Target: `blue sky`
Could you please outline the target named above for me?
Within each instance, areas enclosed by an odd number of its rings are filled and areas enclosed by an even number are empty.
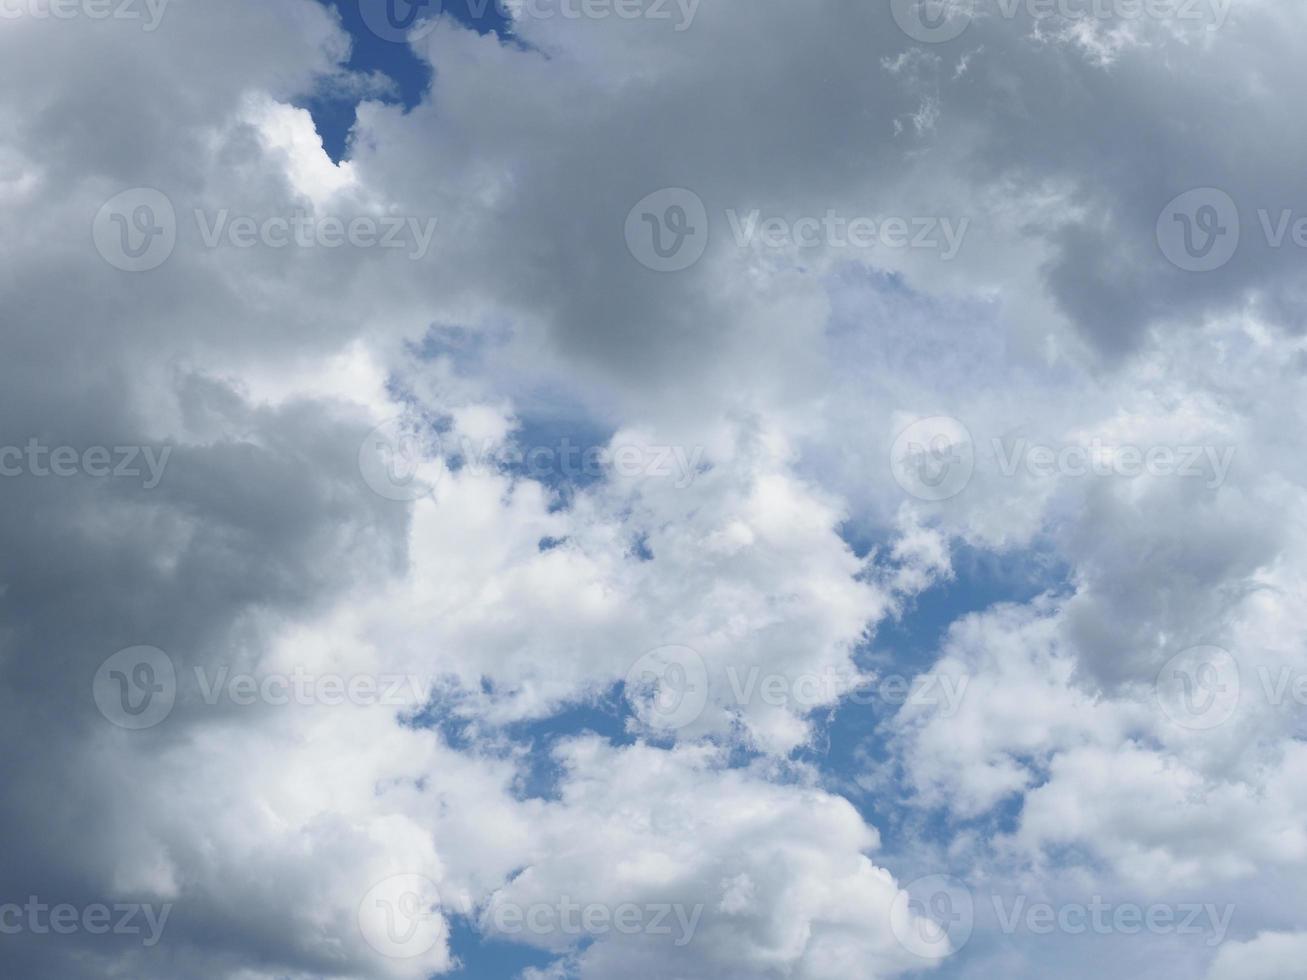
[[[355,0],[318,0],[336,11],[353,41],[351,56],[345,67],[363,73],[380,72],[393,80],[396,90],[394,96],[386,99],[410,108],[420,101],[432,78],[431,66],[413,54],[408,45],[382,39],[367,29]],[[311,112],[328,154],[338,162],[346,155],[349,132],[354,123],[355,104],[351,99],[336,97],[327,91],[306,100],[302,105]],[[469,5],[468,0],[445,0],[442,15],[451,17],[484,33],[503,33],[507,25],[494,3]],[[431,9],[432,0],[423,0],[422,9]],[[406,5],[408,0],[395,0]]]

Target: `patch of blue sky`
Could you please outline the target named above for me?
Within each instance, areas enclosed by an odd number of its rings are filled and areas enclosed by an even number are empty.
[[[318,0],[335,11],[352,40],[351,56],[344,67],[355,74],[385,76],[392,84],[389,91],[379,95],[380,100],[401,105],[407,110],[419,104],[432,82],[432,66],[416,55],[407,43],[387,39],[368,29],[360,5],[370,4],[393,22],[401,23],[415,13],[418,20],[431,16],[447,16],[484,34],[507,35],[510,25],[503,15],[501,4],[491,0],[358,0]],[[350,132],[355,122],[358,94],[352,87],[328,86],[307,96],[297,103],[312,114],[327,153],[336,163],[347,157]]]

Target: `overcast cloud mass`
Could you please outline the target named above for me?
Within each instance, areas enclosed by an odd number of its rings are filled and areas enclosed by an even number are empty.
[[[879,980],[894,977],[1294,980],[1307,974],[1307,278],[1306,5],[1289,0],[444,0],[0,0],[0,967],[4,977],[43,979]]]

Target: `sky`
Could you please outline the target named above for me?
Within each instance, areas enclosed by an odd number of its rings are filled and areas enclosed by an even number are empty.
[[[1307,639],[1302,271],[1307,241],[1297,104],[1307,9],[1277,0],[875,0],[278,0],[9,0],[0,11],[0,740],[0,974],[38,979],[840,980],[1139,977],[1161,980],[1295,980],[1307,955]]]

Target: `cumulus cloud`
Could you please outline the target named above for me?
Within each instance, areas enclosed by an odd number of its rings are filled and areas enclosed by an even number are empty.
[[[385,72],[350,59],[374,47],[352,6],[174,0],[151,29],[116,16],[44,17],[33,3],[0,20],[0,377],[6,392],[0,472],[0,769],[0,963],[20,977],[417,977],[471,970],[468,935],[538,953],[525,977],[890,977],[929,967],[947,975],[1076,976],[1057,935],[1042,946],[1002,930],[988,896],[1236,905],[1230,939],[1108,936],[1143,976],[1286,976],[1301,944],[1303,827],[1303,363],[1294,221],[1302,10],[1270,2],[1207,5],[1208,18],[1041,15],[1031,4],[983,4],[953,38],[922,41],[897,4],[722,2],[680,8],[692,20],[576,16],[518,5],[499,35],[442,16],[403,53],[433,66],[431,88],[406,109]],[[33,929],[27,900],[168,908],[162,939]],[[650,199],[688,204],[699,258],[675,272],[630,237]],[[942,908],[908,885],[942,873],[975,896],[974,937],[931,932]],[[910,699],[878,715],[857,697],[888,673],[955,681],[957,699]],[[333,162],[306,106],[319,96],[361,99],[344,160]],[[1231,254],[1203,273],[1173,251],[1186,215]],[[1020,564],[1037,587],[1014,597],[967,567],[974,556]],[[1198,187],[1211,210],[1171,214],[1177,196]]]

